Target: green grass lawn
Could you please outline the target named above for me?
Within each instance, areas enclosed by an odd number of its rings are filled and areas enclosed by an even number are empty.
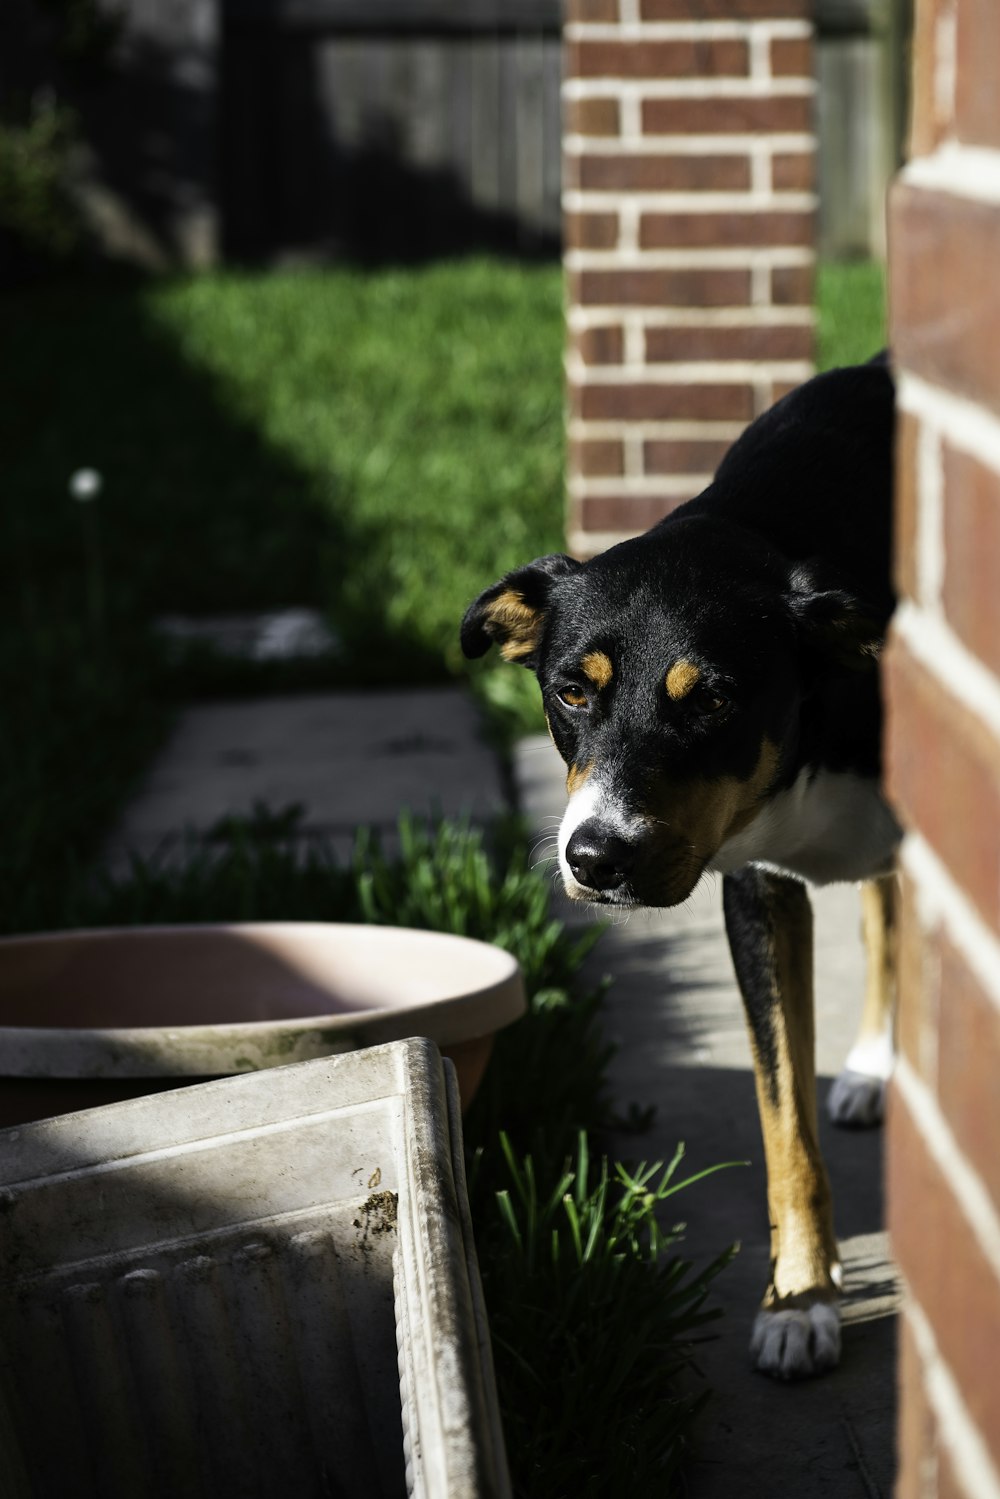
[[[563,546],[562,282],[558,267],[476,259],[408,270],[240,272],[122,284],[79,282],[42,286],[0,300],[0,450],[4,455],[4,547],[0,553],[0,679],[6,726],[0,741],[0,875],[15,894],[0,916],[6,930],[45,925],[161,734],[169,699],[201,690],[244,690],[316,679],[214,668],[168,672],[147,627],[157,611],[219,612],[304,602],[325,609],[344,642],[343,658],[320,679],[370,684],[438,679],[461,670],[456,622],[482,584],[525,559]],[[826,268],[820,278],[820,357],[824,366],[867,356],[882,342],[881,277],[871,266]],[[477,678],[485,696],[516,715],[533,711],[527,674],[488,671]],[[80,466],[95,466],[105,478],[101,498],[87,509],[67,497],[67,477]]]
[[[39,291],[3,313],[5,453],[16,453],[6,479],[22,517],[18,551],[2,560],[9,581],[26,573],[40,588],[79,591],[80,548],[66,496],[66,476],[84,463],[102,471],[101,535],[107,589],[120,610],[138,619],[158,610],[225,611],[301,602],[326,608],[342,634],[355,672],[368,681],[457,668],[456,615],[487,574],[513,566],[535,547],[557,547],[561,538],[563,448],[560,277],[556,269],[475,260],[396,272],[317,271],[220,274],[109,290],[73,287]]]

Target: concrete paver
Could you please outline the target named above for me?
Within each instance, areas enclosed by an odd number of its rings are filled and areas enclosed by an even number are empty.
[[[650,1133],[613,1142],[624,1155],[668,1160],[679,1140],[685,1140],[690,1169],[730,1160],[750,1160],[689,1189],[678,1202],[691,1222],[682,1253],[702,1264],[738,1238],[741,1251],[716,1283],[713,1301],[725,1311],[698,1359],[716,1394],[704,1414],[699,1457],[688,1469],[689,1499],[809,1499],[822,1495],[835,1499],[890,1499],[894,1459],[894,1341],[897,1286],[883,1225],[880,1131],[843,1131],[821,1123],[822,1144],[833,1183],[839,1241],[845,1265],[843,1360],[838,1371],[801,1385],[780,1385],[750,1370],[747,1352],[753,1315],[767,1279],[769,1247],[762,1149],[744,1021],[723,927],[720,880],[702,887],[679,909],[634,915],[610,927],[592,957],[596,972],[614,977],[606,1005],[606,1027],[618,1048],[611,1079],[618,1105],[655,1103],[658,1111]],[[858,893],[853,886],[837,886],[814,892],[817,1008],[817,1058],[821,1099],[851,1046],[860,1011],[863,969]],[[521,742],[514,775],[523,810],[538,836],[542,856],[565,802],[564,767],[545,736]],[[560,898],[560,915],[575,923],[595,920],[594,911]]]
[[[107,860],[114,868],[127,850],[146,855],[165,849],[185,830],[203,833],[222,817],[248,814],[259,801],[276,811],[296,802],[304,805],[302,832],[330,838],[339,855],[349,852],[355,829],[362,824],[380,829],[388,847],[400,810],[451,817],[489,818],[508,806],[496,757],[482,739],[475,704],[461,688],[445,686],[387,692],[330,692],[198,705],[185,710],[109,842]]]

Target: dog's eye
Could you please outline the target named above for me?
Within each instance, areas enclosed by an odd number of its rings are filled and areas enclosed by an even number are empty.
[[[730,699],[713,688],[702,687],[695,690],[690,696],[691,705],[699,712],[708,715],[721,713],[725,709],[730,706]]]
[[[588,707],[588,700],[586,694],[577,686],[573,684],[568,684],[558,691],[558,698],[564,705],[572,709],[580,709]]]

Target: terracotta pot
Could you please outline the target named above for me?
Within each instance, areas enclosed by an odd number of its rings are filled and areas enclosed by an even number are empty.
[[[0,1125],[8,1125],[177,1087],[181,1084],[303,1061],[417,1035],[429,1036],[456,1063],[463,1106],[468,1106],[485,1069],[495,1031],[524,1013],[525,998],[518,964],[510,955],[488,944],[450,935],[398,928],[328,923],[264,923],[81,931],[0,939]]]

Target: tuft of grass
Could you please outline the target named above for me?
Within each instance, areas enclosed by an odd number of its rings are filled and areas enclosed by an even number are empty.
[[[720,1313],[704,1306],[713,1279],[732,1257],[732,1250],[697,1272],[674,1252],[684,1225],[662,1228],[658,1214],[673,1196],[721,1166],[675,1181],[683,1145],[669,1162],[609,1168],[607,1158],[594,1165],[587,1135],[579,1132],[574,1159],[556,1176],[537,1172],[531,1154],[520,1155],[503,1132],[498,1139],[506,1182],[496,1193],[496,1209],[484,1248],[483,1271],[515,1495],[559,1499],[566,1495],[630,1494],[658,1499],[670,1491],[690,1446],[693,1421],[708,1394],[690,1379],[693,1344],[704,1325]]]

